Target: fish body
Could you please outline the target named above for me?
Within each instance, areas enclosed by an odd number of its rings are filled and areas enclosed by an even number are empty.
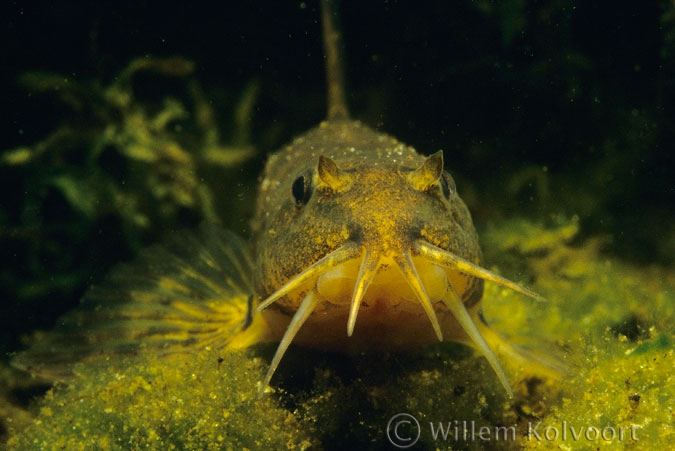
[[[394,349],[408,348],[439,341],[425,311],[397,264],[397,260],[406,255],[413,261],[423,286],[434,303],[444,337],[457,340],[462,334],[453,317],[440,301],[446,278],[451,278],[456,291],[461,295],[467,308],[476,309],[482,294],[482,280],[430,264],[412,252],[415,241],[424,237],[474,263],[480,264],[480,249],[468,209],[454,191],[454,184],[445,195],[440,181],[436,180],[423,190],[415,188],[405,177],[425,163],[426,159],[412,148],[385,134],[377,132],[354,120],[325,121],[270,157],[264,172],[252,227],[256,258],[255,283],[257,293],[262,301],[315,262],[347,245],[354,245],[354,257],[323,272],[290,292],[261,312],[277,339],[281,339],[290,320],[308,291],[314,290],[319,302],[293,340],[294,344],[332,350]],[[347,328],[354,291],[366,253],[373,263],[375,273],[363,296],[352,335]],[[331,159],[346,180],[338,187],[330,187],[318,174],[319,156]],[[308,200],[300,205],[292,192],[293,183],[307,184]],[[443,176],[452,183],[449,173]]]
[[[473,345],[486,356],[508,392],[510,385],[485,335],[502,351],[510,347],[488,328],[479,316],[484,280],[491,280],[533,297],[537,295],[481,267],[481,251],[469,211],[457,193],[453,178],[444,168],[442,151],[427,158],[391,136],[375,131],[355,121],[341,118],[325,121],[269,157],[263,176],[252,226],[253,236],[255,301],[251,306],[265,323],[264,339],[281,342],[263,385],[268,383],[290,343],[313,348],[351,352],[373,349],[391,350],[409,348],[441,341],[457,341]]]

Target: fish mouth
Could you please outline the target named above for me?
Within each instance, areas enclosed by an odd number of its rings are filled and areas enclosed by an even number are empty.
[[[424,281],[434,280],[433,294],[436,302],[442,302],[452,314],[469,339],[471,344],[485,357],[509,395],[513,393],[509,382],[496,356],[481,334],[453,284],[442,271],[431,278],[420,276],[413,257],[417,260],[421,259],[437,267],[453,270],[463,274],[494,282],[530,297],[541,300],[541,296],[476,264],[425,241],[418,240],[412,243],[411,249],[402,250],[385,255],[377,250],[362,246],[350,241],[325,256],[292,278],[258,305],[257,311],[261,312],[285,296],[315,280],[315,287],[308,290],[292,318],[280,342],[261,387],[263,391],[268,385],[283,356],[305,322],[320,303],[325,300],[320,288],[322,277],[344,264],[357,259],[361,261],[351,297],[347,326],[347,336],[351,337],[354,331],[360,307],[369,287],[378,274],[385,260],[394,262],[425,313],[438,340],[443,342],[443,332],[431,298]],[[442,285],[439,292],[438,285]]]

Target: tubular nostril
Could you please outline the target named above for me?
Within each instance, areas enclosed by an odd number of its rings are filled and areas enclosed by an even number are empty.
[[[357,243],[361,243],[363,238],[363,230],[361,225],[353,222],[348,222],[346,228],[348,232],[349,236],[347,241]]]

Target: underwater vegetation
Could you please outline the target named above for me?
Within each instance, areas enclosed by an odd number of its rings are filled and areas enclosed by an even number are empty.
[[[48,167],[51,173],[45,174],[36,169],[32,183],[44,180],[38,192],[51,187],[61,195],[67,204],[92,222],[106,215],[121,217],[124,230],[145,229],[180,213],[180,209],[194,209],[205,219],[217,222],[212,195],[198,178],[200,166],[215,167],[229,167],[251,157],[252,152],[244,118],[250,113],[255,97],[255,86],[243,92],[238,133],[230,146],[223,146],[213,111],[196,82],[190,78],[194,70],[194,62],[181,58],[141,58],[133,61],[107,87],[94,82],[88,84],[74,81],[63,75],[44,73],[24,73],[19,81],[23,88],[35,95],[51,95],[71,109],[73,117],[63,122],[43,140],[32,145],[8,150],[2,155],[2,163],[7,166],[26,170]],[[181,90],[162,98],[152,98],[149,85],[176,82]],[[26,208],[35,207],[32,199],[26,199]]]
[[[273,391],[260,398],[257,391],[276,346],[266,345],[227,354],[207,350],[189,355],[117,357],[97,364],[80,364],[72,384],[49,386],[9,367],[7,360],[76,303],[87,286],[100,281],[114,264],[132,259],[145,246],[208,219],[240,232],[245,229],[264,151],[271,151],[321,119],[324,93],[317,26],[311,1],[285,6],[272,2],[222,15],[126,6],[120,16],[148,27],[121,43],[105,35],[118,24],[104,12],[86,32],[119,61],[102,76],[74,76],[62,52],[51,67],[44,56],[27,62],[14,79],[3,78],[2,90],[22,93],[42,111],[29,138],[0,143],[0,176],[14,189],[3,192],[0,208],[0,245],[5,259],[0,267],[2,346],[6,358],[0,365],[0,449],[297,449],[390,448],[386,424],[398,412],[413,415],[423,427],[416,449],[667,449],[673,438],[675,293],[672,161],[675,48],[675,5],[671,2],[645,2],[628,9],[612,2],[591,1],[571,7],[567,1],[513,2],[393,2],[342,13],[356,116],[429,154],[441,147],[477,226],[487,268],[534,289],[548,300],[539,303],[488,283],[482,304],[488,324],[510,341],[567,368],[559,382],[523,383],[506,366],[517,396],[509,400],[484,359],[458,344],[441,344],[405,353],[347,356],[291,348],[275,376]],[[464,439],[461,429],[435,439],[429,425],[456,421],[483,427],[515,427],[515,440],[485,441]],[[155,23],[175,23],[178,30],[192,20],[194,40],[161,30],[162,39],[186,42],[185,46],[145,51]],[[240,73],[246,81],[215,90],[220,80]],[[57,43],[71,24],[52,33]]]

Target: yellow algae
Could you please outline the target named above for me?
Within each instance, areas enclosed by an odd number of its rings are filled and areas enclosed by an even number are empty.
[[[90,449],[96,445],[105,447],[100,449],[222,449],[222,445],[230,449],[256,448],[277,449],[306,449],[312,442],[288,412],[277,406],[272,397],[258,398],[257,382],[262,376],[264,364],[249,353],[232,352],[220,358],[215,353],[204,351],[186,359],[166,358],[161,360],[151,356],[121,359],[107,365],[82,365],[78,370],[81,376],[67,387],[54,387],[42,401],[43,406],[32,425],[10,439],[7,445],[11,449],[57,449],[62,446],[68,449]]]
[[[665,345],[658,345],[638,356],[625,356],[626,344],[622,342],[611,332],[596,342],[590,339],[581,344],[584,353],[588,356],[578,363],[578,372],[563,388],[565,395],[562,405],[555,407],[550,415],[542,419],[538,429],[539,433],[548,429],[560,431],[560,436],[553,439],[540,440],[535,437],[525,441],[528,449],[549,449],[554,446],[568,446],[572,449],[593,445],[603,449],[665,449],[672,443],[674,434],[670,426],[673,418],[670,406],[675,400],[674,377],[675,359],[672,348],[672,336]],[[600,431],[600,436],[594,431],[590,427]]]
[[[565,349],[553,353],[562,356],[567,369],[566,376],[559,388],[563,402],[553,404],[549,414],[533,419],[532,426],[540,425],[524,438],[523,445],[530,449],[550,449],[557,446],[563,449],[663,449],[672,439],[672,432],[665,426],[672,422],[671,406],[675,395],[673,375],[675,360],[673,353],[675,313],[674,273],[668,268],[640,268],[603,256],[598,251],[598,239],[590,239],[578,246],[563,245],[569,240],[566,224],[560,224],[543,234],[531,234],[532,229],[543,227],[518,220],[523,226],[514,231],[513,222],[502,228],[497,227],[485,236],[487,240],[496,245],[495,237],[512,236],[505,246],[522,251],[530,247],[534,236],[542,236],[542,242],[536,245],[539,254],[528,259],[532,272],[548,301],[524,309],[497,296],[499,303],[485,302],[485,313],[498,330],[503,330],[511,336],[530,336],[540,343],[550,342],[549,348],[555,349],[555,344],[563,345]],[[507,324],[513,325],[520,332],[510,335]],[[559,243],[549,240],[556,230]]]

